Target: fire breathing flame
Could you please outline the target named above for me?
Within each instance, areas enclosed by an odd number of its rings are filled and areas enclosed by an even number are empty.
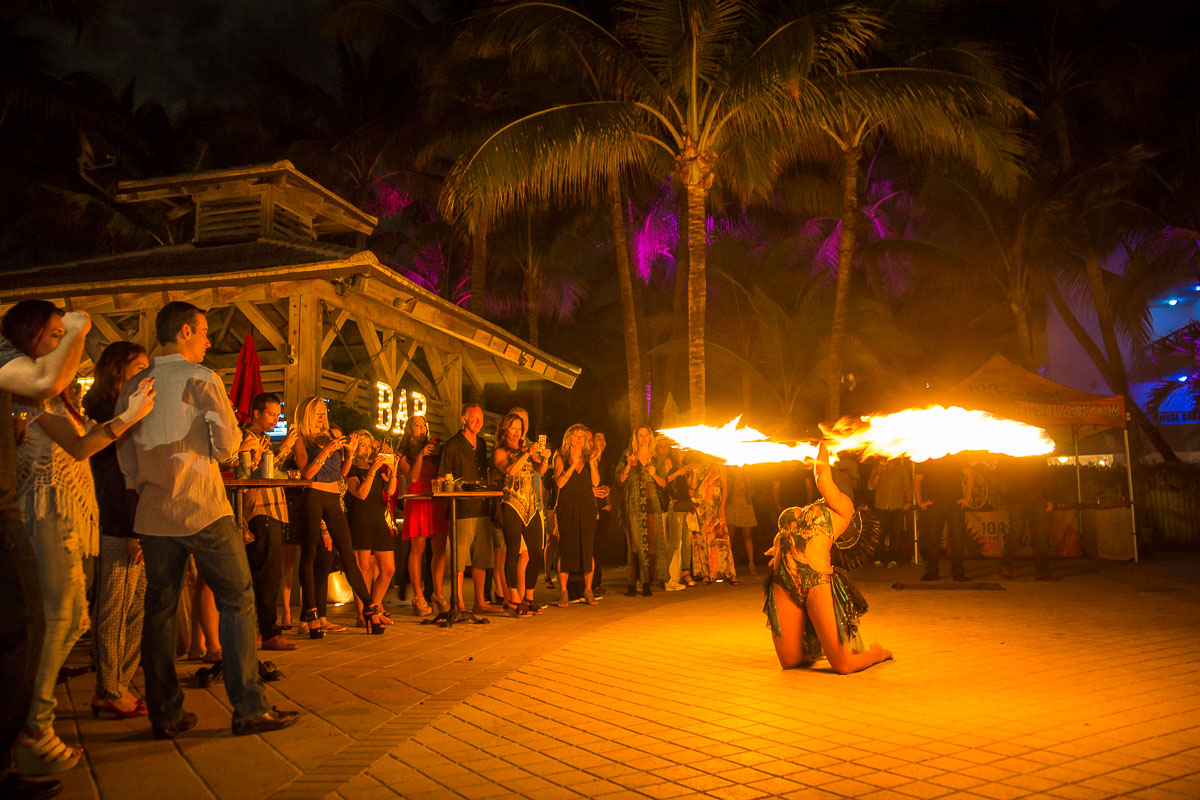
[[[733,467],[751,464],[812,460],[816,458],[818,445],[810,443],[788,444],[771,440],[764,434],[750,427],[738,427],[740,416],[720,428],[703,425],[665,429],[659,432],[674,440],[683,448],[695,450],[720,458]]]
[[[983,451],[1017,457],[1043,455],[1053,452],[1056,444],[1043,429],[1013,420],[996,417],[986,412],[953,407],[932,406],[884,415],[842,419],[832,427],[822,429],[830,452],[861,451],[863,456],[880,455],[890,458],[907,456],[918,462],[966,451]],[[751,427],[738,427],[740,416],[720,428],[703,425],[665,429],[660,431],[684,448],[696,450],[720,458],[731,466],[792,461],[811,461],[817,457],[818,443],[787,443],[775,441]]]
[[[937,458],[964,451],[983,451],[1017,457],[1043,455],[1053,452],[1056,444],[1043,429],[1012,420],[996,417],[986,412],[953,407],[932,406],[927,408],[906,410],[892,414],[864,417],[859,420],[844,418],[832,427],[824,430],[828,448],[832,451],[862,451],[864,457],[877,454],[892,458],[906,455],[918,462]]]

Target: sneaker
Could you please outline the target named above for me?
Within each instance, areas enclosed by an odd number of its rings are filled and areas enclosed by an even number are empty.
[[[898,562],[896,561],[889,561],[887,564],[887,568],[894,568],[898,566]]]
[[[671,592],[682,591],[686,589],[686,587],[680,583],[673,580],[669,581],[665,585],[665,590]]]

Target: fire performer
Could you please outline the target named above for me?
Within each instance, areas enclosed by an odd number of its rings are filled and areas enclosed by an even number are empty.
[[[770,574],[764,586],[765,599],[764,610],[773,634],[773,641],[782,669],[810,666],[823,653],[837,674],[850,674],[892,658],[892,654],[876,642],[864,649],[858,630],[857,619],[866,606],[854,601],[854,595],[845,580],[833,570],[830,552],[832,545],[850,526],[855,514],[853,502],[834,483],[827,448],[821,443],[813,469],[817,487],[823,499],[802,508],[785,508],[779,519],[779,530],[772,548],[768,551]]]

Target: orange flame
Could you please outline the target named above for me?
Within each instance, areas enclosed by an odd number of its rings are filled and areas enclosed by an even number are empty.
[[[953,407],[932,406],[920,409],[909,409],[893,414],[842,419],[832,427],[822,429],[830,452],[861,451],[864,456],[879,454],[891,458],[907,456],[919,462],[965,451],[983,451],[1020,457],[1050,454],[1055,448],[1055,443],[1043,429],[1013,420],[996,417],[986,412]],[[817,458],[817,443],[786,443],[774,441],[751,427],[738,427],[740,416],[720,428],[703,425],[665,429],[660,431],[683,447],[714,456],[733,466],[792,461],[809,461]]]
[[[671,438],[682,447],[699,451],[723,459],[728,465],[741,466],[751,464],[811,460],[817,456],[817,445],[809,443],[787,444],[770,440],[766,435],[750,427],[738,427],[740,416],[719,428],[703,425],[665,429],[658,432]]]
[[[862,451],[865,456],[879,454],[891,458],[906,455],[919,462],[965,451],[984,451],[1018,457],[1050,454],[1055,449],[1055,443],[1043,429],[1012,420],[996,417],[986,412],[953,407],[932,406],[927,408],[906,410],[892,414],[863,417],[859,420],[844,418],[829,429],[824,429],[830,451]]]

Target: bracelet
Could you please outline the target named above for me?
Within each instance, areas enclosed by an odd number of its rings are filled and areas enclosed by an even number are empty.
[[[116,441],[120,436],[113,431],[112,426],[113,420],[109,420],[101,426],[103,431],[111,440]]]

